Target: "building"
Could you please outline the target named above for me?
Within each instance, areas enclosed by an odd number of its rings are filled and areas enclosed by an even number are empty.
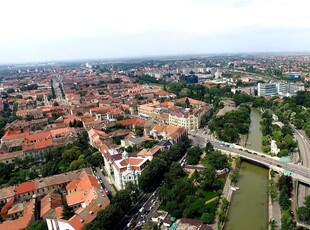
[[[277,84],[275,83],[258,83],[258,96],[274,96],[278,95],[278,93]]]
[[[188,130],[195,130],[199,129],[202,116],[203,115],[210,112],[210,110],[207,106],[203,108],[199,109],[192,109],[188,108],[184,109],[180,109],[176,111],[169,113],[169,117],[168,124],[171,125],[181,126],[186,128]]]
[[[1,149],[3,153],[0,157],[0,161],[4,163],[12,163],[17,156],[22,159],[26,157],[31,157],[38,160],[43,158],[45,153],[49,152],[53,148],[65,145],[69,143],[72,143],[78,139],[78,135],[74,128],[67,127],[65,128],[60,128],[47,131],[42,131],[34,133],[30,132],[28,127],[24,126],[18,126],[18,127],[10,125],[11,126],[7,126],[6,131],[4,135],[1,139]]]
[[[278,84],[277,82],[277,92],[279,95],[283,95],[286,96],[289,91],[289,87],[288,87],[289,85],[288,84],[283,82],[279,82]]]
[[[193,74],[189,75],[182,75],[179,77],[179,81],[185,81],[187,83],[198,83],[198,76]]]
[[[149,162],[150,161],[146,158],[138,157],[129,157],[127,152],[125,150],[122,154],[122,159],[114,161],[112,165],[113,175],[111,175],[114,182],[115,187],[119,190],[123,189],[125,188],[127,183],[132,182],[130,183],[138,184],[138,179],[141,174],[141,173],[146,166]]]
[[[179,221],[177,221],[177,225],[176,229],[179,230],[212,230],[212,227],[206,224],[205,224],[200,220],[185,218],[183,218]]]
[[[78,170],[60,174],[35,180],[24,182],[20,184],[0,189],[0,203],[5,204],[10,201],[11,198],[14,198],[15,201],[21,202],[29,200],[35,197],[39,197],[47,195],[48,193],[57,191],[57,192],[62,194],[66,194],[65,186],[72,181],[84,176],[85,175],[92,175],[92,172],[90,168],[85,168],[87,169]]]
[[[291,83],[283,82],[279,82],[277,83],[258,83],[258,96],[278,96],[276,95],[283,96],[290,96],[297,95],[295,94],[299,91],[303,91],[305,90],[304,85],[305,84],[301,82]]]
[[[271,140],[271,153],[277,155],[278,155],[278,154],[280,151],[280,149],[278,148],[275,140]]]
[[[46,219],[47,224],[49,230],[78,230],[82,229],[85,224],[89,223],[95,219],[99,211],[104,209],[111,203],[107,195],[94,176],[90,175],[85,175],[77,179],[71,181],[66,187],[67,194],[66,199],[68,206],[73,208],[74,214],[69,220],[65,220],[60,218],[50,219]]]
[[[162,146],[165,149],[170,149],[173,144],[178,143],[187,137],[188,134],[186,128],[174,125],[156,125],[150,130],[149,135],[158,140],[163,140],[156,145]]]

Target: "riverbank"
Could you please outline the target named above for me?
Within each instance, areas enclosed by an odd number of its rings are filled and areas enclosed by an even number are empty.
[[[231,189],[231,180],[230,178],[232,174],[235,169],[235,160],[233,160],[231,168],[232,169],[227,176],[227,177],[222,193],[220,197],[221,199],[217,209],[217,214],[213,225],[212,226],[213,229],[217,229],[219,230],[224,228],[230,204],[233,191]],[[225,212],[224,221],[222,222],[220,222],[219,213],[220,215],[223,199],[226,199],[228,202],[228,204],[227,208]]]
[[[269,168],[269,183],[270,183],[274,183],[272,185],[270,184],[269,185],[268,207],[269,226],[268,227],[269,230],[275,229],[273,230],[280,230],[281,228],[281,208],[279,204],[278,199],[273,199],[272,196],[270,189],[271,190],[270,186],[274,186],[277,184],[278,180],[278,175],[276,175],[272,176],[272,172]],[[272,221],[274,221],[274,228],[272,228]],[[275,189],[277,189],[276,187]]]

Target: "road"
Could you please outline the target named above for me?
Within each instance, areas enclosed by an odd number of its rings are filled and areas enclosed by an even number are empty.
[[[97,167],[96,166],[95,170],[93,170],[94,175],[98,178],[101,179],[103,185],[109,192],[107,193],[110,193],[113,197],[116,193],[116,190],[115,189],[111,184],[106,176],[104,176],[101,170],[101,168]]]
[[[304,131],[302,130],[300,130],[294,129],[294,135],[297,141],[298,141],[299,149],[303,165],[309,168],[310,164],[310,157],[309,155],[310,151],[310,147],[309,140]],[[305,185],[299,183],[298,193],[297,202],[297,206],[299,207],[303,206],[304,200],[305,197],[309,195],[309,187]]]
[[[213,138],[207,139],[206,135],[202,134],[202,135],[197,132],[195,134],[189,133],[189,138],[194,142],[192,143],[201,146],[205,146],[208,140],[216,149],[222,150],[228,154],[231,153],[239,156],[245,159],[251,160],[262,164],[272,168],[277,171],[282,171],[287,170],[291,172],[291,176],[296,179],[306,184],[310,184],[310,168],[306,167],[302,165],[293,164],[293,163],[282,162],[276,157],[272,157],[269,155],[248,149],[241,147],[234,148],[223,144],[223,143]]]
[[[123,229],[121,230],[130,229],[142,229],[142,225],[150,219],[154,212],[158,209],[160,205],[160,200],[159,202],[157,194],[160,187],[159,182],[156,186],[156,183],[151,190],[143,195],[127,214],[120,222],[116,228],[114,229]],[[187,154],[187,153],[177,162],[183,166],[182,164]],[[140,209],[143,208],[143,210]]]
[[[157,196],[157,192],[159,188],[155,189],[154,189],[149,192],[145,193],[133,207],[121,221],[119,224],[116,228],[117,229],[138,229],[143,226],[142,225],[143,221],[147,219],[147,216],[149,216],[158,208],[159,204]],[[138,223],[142,224],[139,227]],[[129,227],[126,225],[130,225]],[[142,212],[139,211],[141,210]]]

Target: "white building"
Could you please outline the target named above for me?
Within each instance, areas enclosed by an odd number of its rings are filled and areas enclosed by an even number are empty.
[[[278,154],[280,151],[280,149],[278,148],[275,140],[271,140],[271,153],[272,153],[276,155],[278,155]]]
[[[258,96],[273,96],[278,95],[277,84],[275,83],[258,83]]]
[[[128,154],[125,150],[122,154],[122,159],[114,161],[112,165],[112,169],[113,173],[112,178],[114,182],[115,187],[119,190],[123,189],[125,188],[127,183],[130,182],[135,183],[133,184],[138,184],[138,179],[146,165],[147,165],[149,161],[147,158],[135,157],[128,157]]]

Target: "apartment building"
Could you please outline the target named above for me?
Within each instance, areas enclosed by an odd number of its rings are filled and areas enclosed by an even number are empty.
[[[210,113],[210,108],[206,107],[198,109],[192,109],[188,108],[184,109],[180,109],[176,111],[169,113],[169,122],[168,120],[169,125],[174,125],[184,127],[188,130],[195,130],[199,129],[202,115],[206,113]]]

